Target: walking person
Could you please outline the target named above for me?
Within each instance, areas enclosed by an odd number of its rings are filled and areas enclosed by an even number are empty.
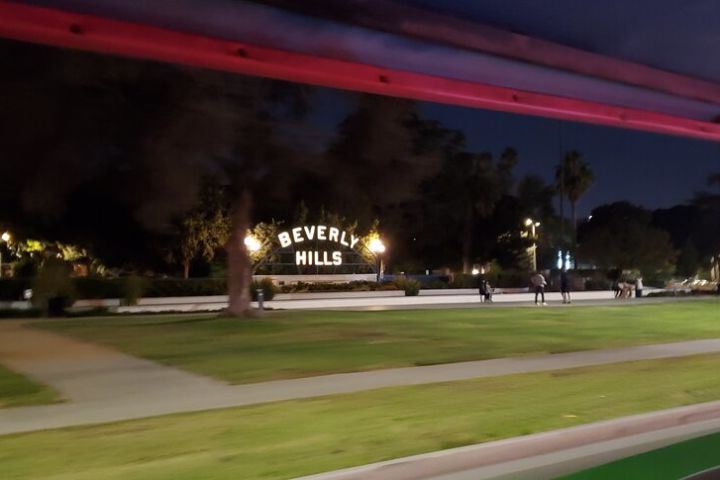
[[[531,277],[531,283],[534,288],[535,294],[535,304],[538,305],[538,295],[541,295],[542,305],[546,305],[544,293],[545,287],[547,283],[543,275],[538,271]]]
[[[485,294],[485,301],[488,302],[492,303],[492,292],[493,292],[491,284],[486,280],[483,280],[485,287],[484,286]]]
[[[486,281],[482,276],[479,281],[478,290],[479,288],[480,301],[483,302],[487,300],[487,287],[488,285]]]
[[[638,277],[636,280],[635,290],[636,294],[636,298],[642,298],[643,286],[642,278]]]
[[[560,277],[560,287],[563,303],[564,304],[571,304],[570,287],[570,281],[569,274],[566,270],[562,270]]]

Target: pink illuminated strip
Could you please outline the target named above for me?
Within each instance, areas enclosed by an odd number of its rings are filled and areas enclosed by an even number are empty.
[[[0,36],[17,40],[167,62],[336,88],[457,105],[539,116],[712,140],[720,140],[720,124],[705,122],[648,111],[638,110],[573,99],[390,69],[269,48],[138,24],[20,4],[0,1]]]

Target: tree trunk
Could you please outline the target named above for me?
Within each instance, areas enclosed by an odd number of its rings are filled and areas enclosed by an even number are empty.
[[[565,235],[565,225],[564,208],[565,186],[565,163],[564,158],[561,157],[561,164],[560,191],[559,205],[560,215],[560,246],[564,251],[566,242]],[[565,256],[563,255],[561,260],[562,264],[561,268],[565,270]]]
[[[470,258],[471,254],[472,246],[473,222],[473,210],[471,206],[468,206],[466,211],[462,243],[462,271],[466,274],[471,272]]]
[[[234,204],[231,214],[231,233],[226,248],[228,259],[228,278],[227,283],[229,299],[229,305],[227,311],[228,315],[239,317],[247,316],[251,314],[250,284],[252,279],[252,265],[244,241],[246,234],[250,227],[250,214],[252,206],[252,196],[249,190],[245,189],[241,193],[239,197]]]
[[[577,223],[576,201],[572,201],[571,204],[572,228],[573,228],[572,235],[573,235],[572,242],[573,248],[576,249],[577,247],[577,235],[578,221]]]
[[[189,279],[190,261],[188,260],[183,260],[182,265],[183,263],[183,275],[184,279]]]

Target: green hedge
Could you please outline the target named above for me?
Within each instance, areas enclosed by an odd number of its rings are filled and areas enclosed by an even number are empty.
[[[32,288],[32,279],[18,278],[4,278],[0,280],[0,301],[14,301],[23,300],[23,294],[24,290]]]
[[[204,279],[148,279],[144,278],[140,282],[141,297],[205,296],[214,295],[223,295],[227,293],[225,279],[208,278]],[[72,279],[77,299],[127,298],[128,278],[77,277]],[[23,291],[33,287],[33,279],[11,278],[7,279],[0,279],[0,301],[11,301],[22,300]]]
[[[344,283],[313,283],[297,282],[296,284],[282,285],[279,290],[283,293],[325,292],[371,291],[394,290],[398,288],[391,282],[384,282],[379,284],[373,281],[353,281]]]

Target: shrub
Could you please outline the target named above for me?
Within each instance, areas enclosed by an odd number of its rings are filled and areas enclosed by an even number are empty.
[[[396,290],[397,288],[393,282],[383,282],[379,283],[372,281],[354,281],[343,283],[312,283],[298,282],[295,284],[284,285],[279,287],[279,291],[283,293],[323,292],[339,292],[362,291],[377,291]]]
[[[125,279],[117,278],[87,277],[77,277],[73,279],[78,298],[87,299],[120,298],[125,298],[124,288],[125,286]]]
[[[223,295],[227,294],[226,280],[223,278],[205,278],[201,279],[152,279],[145,282],[143,296],[146,297],[204,296]]]
[[[588,290],[600,291],[603,290],[612,290],[612,281],[607,279],[595,278],[591,278],[585,281],[585,289]]]
[[[124,279],[123,289],[124,293],[123,297],[125,305],[136,305],[139,298],[141,298],[144,288],[144,282],[142,278],[136,275],[130,275]]]
[[[419,293],[421,285],[417,280],[404,278],[399,278],[395,280],[395,284],[397,288],[404,291],[406,296],[417,296]]]
[[[449,283],[449,287],[454,289],[469,288],[477,288],[478,284],[478,276],[469,274],[461,274],[463,273],[454,275],[453,280]]]
[[[50,259],[43,265],[36,278],[33,287],[33,303],[41,308],[46,310],[49,315],[55,316],[64,314],[65,308],[71,306],[74,301],[75,295],[75,288],[70,276],[70,269],[62,260]]]
[[[275,286],[270,278],[265,278],[260,281],[253,281],[250,287],[251,293],[251,297],[253,301],[258,301],[258,290],[262,290],[264,299],[265,301],[269,301],[273,299],[278,288]]]
[[[30,308],[26,309],[0,309],[0,318],[34,318],[41,317],[44,313],[42,309],[36,308]]]
[[[5,301],[14,301],[23,300],[23,291],[32,287],[32,280],[29,278],[4,278],[0,280],[0,300]]]

